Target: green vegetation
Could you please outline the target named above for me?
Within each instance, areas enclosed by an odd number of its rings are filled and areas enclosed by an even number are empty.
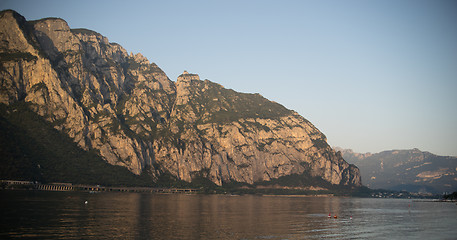
[[[126,62],[121,64],[121,67],[125,70],[123,71],[127,72],[127,70],[135,70],[140,68],[141,64],[135,61],[134,58],[130,57],[128,57]]]
[[[200,118],[197,123],[199,124],[214,123],[226,123],[236,121],[240,119],[255,118],[269,118],[274,119],[291,114],[291,111],[279,104],[266,99],[259,94],[255,94],[239,93],[233,90],[224,88],[220,85],[207,80],[203,81],[193,81],[190,87],[190,91],[195,94],[191,98],[192,108],[193,112],[197,114]],[[271,129],[261,126],[259,126],[267,132]],[[209,117],[203,117],[205,113],[210,113]]]
[[[28,21],[28,22],[33,24],[43,21],[51,20],[53,21],[57,20],[67,22],[64,19],[56,17],[47,17],[45,18],[44,18],[36,20]]]
[[[37,57],[28,52],[0,52],[0,62],[15,61],[19,61],[23,60],[26,61],[36,61],[37,59]]]
[[[202,175],[196,175],[188,186],[202,189],[202,193],[234,194],[239,195],[247,194],[268,195],[322,195],[329,194],[339,196],[371,197],[373,190],[365,187],[359,187],[340,185],[333,185],[318,177],[312,177],[305,173],[281,177],[270,181],[258,182],[251,184],[236,182],[231,182],[225,183],[221,186],[216,185]],[[324,188],[323,190],[307,190],[304,188],[310,186],[318,186]]]
[[[334,187],[333,185],[319,177],[314,177],[305,172],[301,174],[294,174],[286,176],[280,177],[280,178],[265,182],[258,182],[257,185],[259,186],[276,185],[294,187],[316,186],[320,186],[321,187],[330,189]]]
[[[457,201],[457,192],[453,192],[452,194],[445,194],[443,197],[444,200],[451,201]]]
[[[329,146],[327,142],[325,140],[321,139],[312,139],[313,144],[316,148],[323,149],[328,148]]]
[[[87,29],[83,28],[77,28],[75,29],[70,29],[70,30],[73,34],[77,34],[94,35],[101,35],[101,34],[92,30]]]
[[[48,89],[45,83],[44,82],[40,82],[36,84],[31,87],[31,91],[35,92],[43,90],[46,92],[48,91]]]

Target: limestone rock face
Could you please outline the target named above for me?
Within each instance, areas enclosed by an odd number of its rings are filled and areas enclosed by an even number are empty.
[[[361,186],[358,168],[345,162],[342,157],[328,146],[325,136],[307,120],[298,114],[264,98],[260,95],[239,93],[207,80],[202,81],[197,74],[191,74],[185,71],[175,82],[171,81],[159,67],[140,54],[130,54],[118,44],[109,42],[107,38],[93,31],[85,29],[70,29],[65,20],[52,18],[28,22],[15,11],[3,11],[0,15],[0,76],[1,80],[0,99],[1,104],[13,104],[20,101],[27,102],[32,110],[39,114],[57,129],[72,138],[84,150],[96,150],[109,163],[126,167],[137,175],[149,168],[152,175],[168,172],[180,179],[190,182],[196,176],[202,176],[219,185],[233,181],[249,183],[269,180],[293,174],[307,174],[321,178],[333,184]]]

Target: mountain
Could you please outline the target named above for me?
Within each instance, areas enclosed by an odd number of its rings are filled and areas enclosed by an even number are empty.
[[[25,103],[19,103],[10,106],[0,105],[0,154],[1,158],[0,179],[29,180],[45,183],[54,182],[67,182],[81,184],[100,184],[106,186],[151,186],[169,187],[180,183],[169,176],[164,176],[154,183],[146,171],[140,175],[135,175],[124,167],[111,165],[105,161],[93,151],[85,151],[80,148],[67,136],[62,134],[40,116],[28,109],[29,105]]]
[[[265,98],[258,94],[239,93],[208,80],[200,80],[198,75],[185,72],[173,83],[159,67],[140,54],[130,54],[118,44],[109,42],[107,38],[96,32],[85,29],[71,29],[63,19],[49,18],[28,22],[19,13],[9,10],[0,12],[0,102],[6,109],[3,114],[19,111],[24,107],[37,115],[60,133],[70,138],[81,150],[93,152],[109,164],[127,168],[133,174],[140,175],[145,172],[155,180],[166,174],[187,182],[203,178],[216,184],[265,182],[289,176],[300,176],[304,179],[317,178],[334,185],[362,186],[358,167],[349,164],[327,144],[325,135],[299,114]],[[3,122],[12,126],[20,126],[9,121],[10,117],[3,115]]]
[[[438,156],[428,152],[423,152],[418,149],[406,150],[397,150],[385,151],[373,154],[369,153],[361,154],[348,149],[334,148],[341,151],[344,159],[350,163],[357,165],[360,168],[362,179],[365,185],[371,188],[391,189],[401,191],[403,190],[411,192],[425,192],[434,193],[453,192],[457,190],[457,157],[442,156]]]

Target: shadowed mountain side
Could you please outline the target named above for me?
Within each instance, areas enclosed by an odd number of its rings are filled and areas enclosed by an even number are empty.
[[[71,139],[57,131],[48,123],[35,113],[30,111],[26,103],[20,103],[9,106],[0,103],[0,152],[1,158],[0,179],[11,179],[36,181],[44,183],[53,182],[69,182],[77,184],[101,184],[107,186],[119,185],[126,186],[152,186],[153,180],[149,175],[145,174],[138,176],[132,173],[123,167],[110,165],[100,157],[97,154],[94,150],[87,152],[78,147]]]

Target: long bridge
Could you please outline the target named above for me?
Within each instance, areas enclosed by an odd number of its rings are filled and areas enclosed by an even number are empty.
[[[185,194],[196,193],[200,191],[198,189],[186,188],[162,188],[140,187],[111,187],[96,185],[89,185],[66,183],[49,183],[45,184],[29,181],[5,180],[0,180],[1,188],[8,189],[29,189],[33,190],[54,191],[79,191],[102,192],[129,192],[152,193],[187,193]]]

